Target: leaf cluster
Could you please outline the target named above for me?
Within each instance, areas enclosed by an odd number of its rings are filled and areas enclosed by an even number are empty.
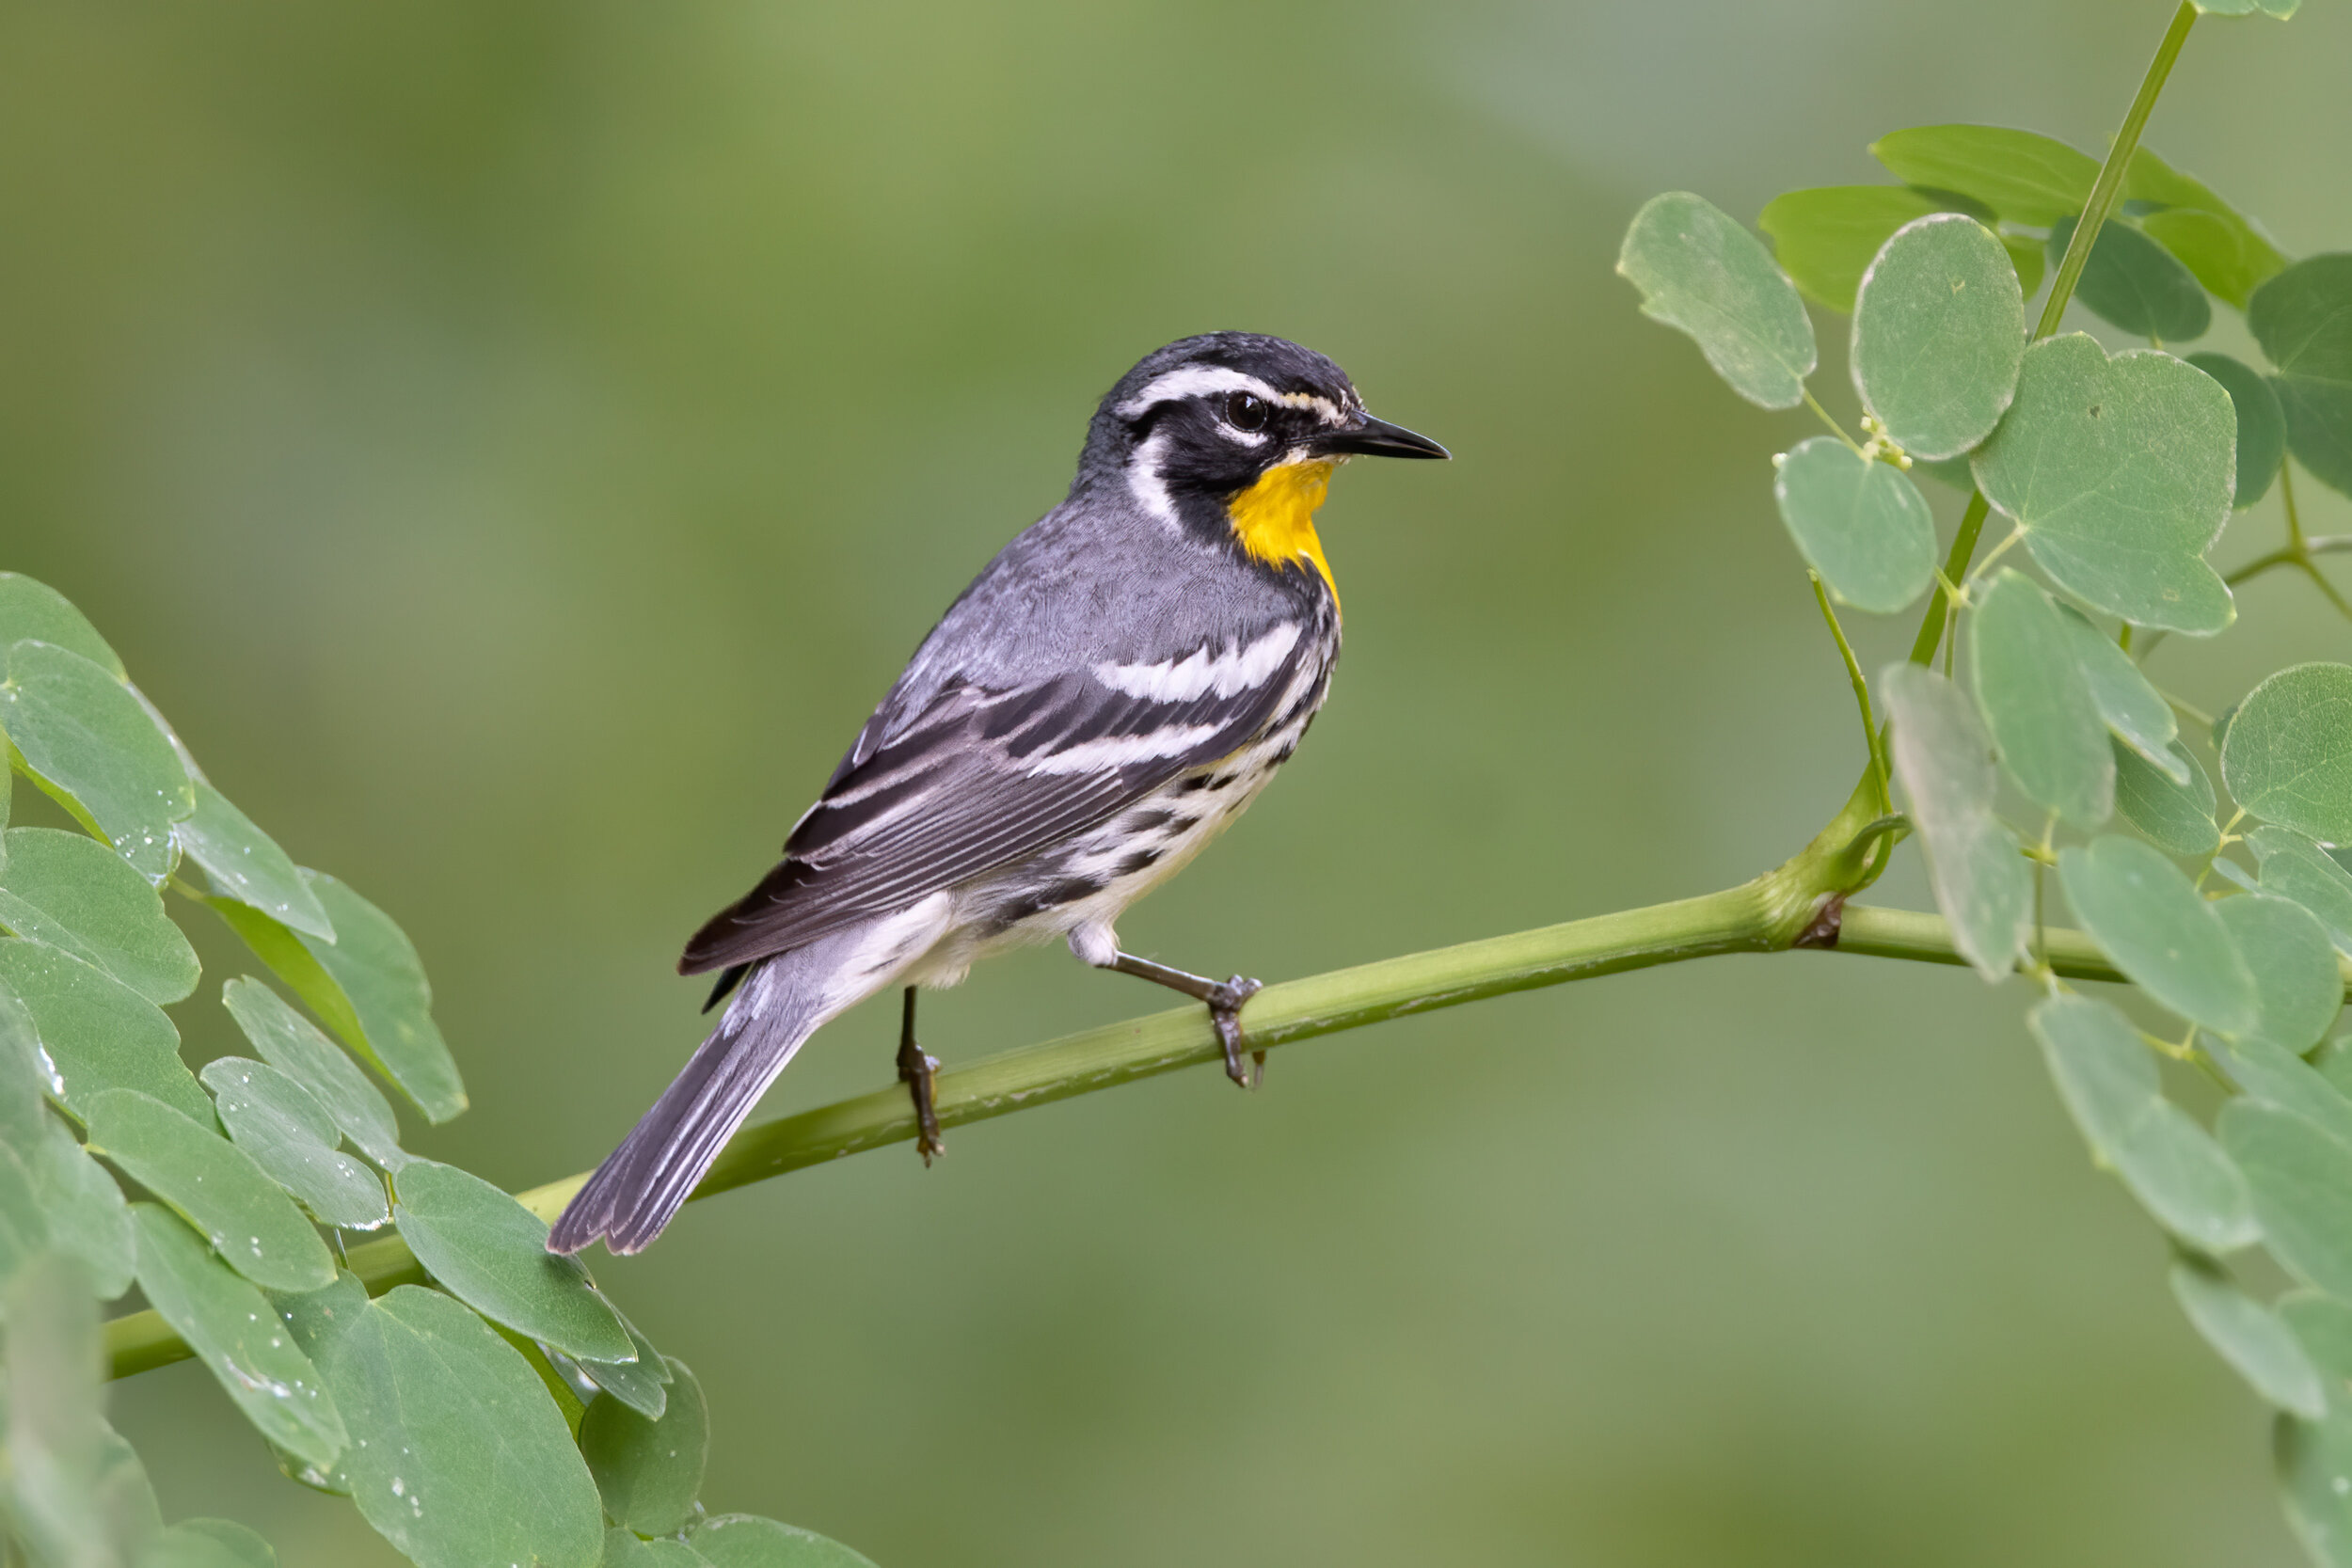
[[[2302,566],[2334,600],[2293,509],[2292,467],[2352,495],[2352,253],[2291,260],[2217,193],[2123,138],[2108,163],[2030,131],[1941,124],[1888,133],[1870,150],[1900,183],[1794,191],[1769,203],[1758,221],[1774,250],[1699,196],[1656,197],[1631,221],[1619,264],[1650,315],[1690,335],[1736,393],[1772,409],[1810,405],[1831,428],[1775,457],[1774,502],[1797,551],[1827,595],[1869,614],[1897,613],[1933,594],[1915,656],[1866,680],[1851,657],[1883,811],[1900,801],[1957,949],[1989,982],[2019,977],[2042,993],[2026,1022],[2090,1150],[2172,1240],[2171,1289],[2191,1324],[2275,1411],[2286,1513],[2316,1561],[2352,1563],[2352,1037],[2331,1043],[2352,954],[2352,665],[2310,662],[2277,671],[2215,724],[2156,687],[2144,661],[2165,632],[2215,637],[2236,618],[2232,586],[2205,559],[2235,514],[2280,487],[2288,544],[2256,566]],[[1863,413],[1859,436],[1839,428],[1805,384],[1819,358],[1805,301],[1851,317],[1850,368]],[[2049,967],[2042,936],[2060,901],[2131,988],[2113,1001],[2078,993]],[[1931,513],[1909,474],[1915,463],[1974,492],[1942,565]],[[2240,309],[2268,365],[2169,349],[2208,330],[2217,309]],[[2146,347],[2112,353],[2084,333],[2048,336],[2072,296]],[[2297,1283],[2283,1298],[2259,1300],[2232,1261],[2260,1246]],[[2186,1110],[2174,1090],[2195,1072],[2229,1096],[2210,1126]],[[1997,512],[2010,531],[1971,570],[1979,525]],[[2046,275],[2060,281],[2029,337],[2025,307]]]
[[[424,1568],[500,1563],[853,1567],[866,1560],[822,1538],[751,1515],[709,1515],[698,1500],[709,1432],[703,1393],[684,1363],[660,1355],[572,1258],[549,1255],[541,1218],[488,1181],[405,1150],[389,1088],[430,1123],[449,1119],[468,1103],[416,950],[391,918],[340,880],[296,863],[214,786],[94,626],[46,584],[0,573],[0,1520],[8,1544],[39,1568],[263,1568],[276,1556],[252,1530],[217,1519],[165,1524],[136,1454],[102,1417],[99,1308],[136,1287],[216,1381],[289,1478],[351,1498],[368,1523]],[[168,1008],[196,996],[201,974],[173,911],[217,914],[276,978],[231,977],[218,996],[252,1051],[188,1070]],[[377,1300],[339,1259],[347,1237],[397,1231],[429,1283],[398,1285]],[[16,775],[29,780],[84,831],[8,824]]]

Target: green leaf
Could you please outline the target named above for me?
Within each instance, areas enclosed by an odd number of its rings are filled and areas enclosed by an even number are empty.
[[[49,1250],[49,1226],[29,1172],[14,1149],[0,1144],[0,1291]]]
[[[301,1085],[328,1113],[351,1143],[386,1170],[397,1170],[410,1159],[399,1147],[396,1119],[389,1102],[342,1052],[261,981],[243,976],[225,985],[222,1001],[260,1056]]]
[[[332,1259],[309,1221],[248,1155],[218,1135],[208,1123],[201,1125],[162,1102],[130,1090],[109,1090],[92,1101],[89,1116],[91,1148],[129,1174],[206,1237],[229,1265],[256,1284],[286,1291],[316,1290],[329,1284],[336,1275]]]
[[[1911,604],[1932,581],[1935,566],[1935,539],[1931,514],[1915,485],[1894,467],[1864,458],[1837,438],[1817,436],[1775,459],[1774,494],[1782,517],[1803,556],[1838,599],[1872,613],[1892,613]]]
[[[2234,508],[2242,510],[2263,498],[2280,470],[2287,445],[2283,412],[2268,379],[2235,358],[2213,351],[2187,356],[2185,360],[2219,383],[2231,397],[2236,420]]]
[[[406,1094],[436,1123],[450,1119],[466,1109],[467,1098],[455,1065],[430,1014],[431,992],[414,947],[389,916],[333,878],[306,870],[307,882],[329,915],[339,936],[332,943],[290,929],[249,907],[218,898],[208,900],[247,943],[343,1041]]]
[[[277,1556],[265,1539],[247,1528],[225,1519],[188,1520],[163,1530],[139,1555],[136,1568],[277,1568]]]
[[[195,814],[172,829],[182,850],[206,872],[216,894],[253,907],[287,927],[332,942],[336,933],[317,897],[285,851],[207,783],[197,782]]]
[[[596,1489],[552,1400],[524,1359],[470,1310],[437,1291],[405,1284],[367,1306],[323,1352],[322,1369],[354,1439],[343,1466],[355,1500],[368,1522],[421,1568],[477,1568],[484,1563],[537,1563],[546,1568],[594,1568],[602,1555],[604,1529]]]
[[[2075,215],[2086,206],[2100,167],[2096,161],[2066,144],[2031,132],[1971,124],[1944,124],[1896,131],[1882,137],[1868,149],[1879,162],[1909,184],[1959,192],[1985,203],[2005,220],[2039,227]]]
[[[1924,668],[1899,662],[1881,673],[1879,690],[1893,721],[1893,766],[1909,800],[1938,907],[1950,922],[1958,949],[1990,982],[2004,979],[2025,950],[2033,900],[2032,878],[2013,838],[1993,814],[1998,788],[1991,739],[1968,699],[1950,682]]]
[[[2269,1250],[2298,1280],[2341,1298],[2352,1295],[2352,1148],[2313,1121],[2265,1103],[2241,1098],[2222,1107],[2217,1128],[2224,1148],[2247,1180]]]
[[[372,1230],[389,1222],[389,1213],[382,1180],[369,1168],[336,1148],[342,1134],[333,1117],[295,1079],[265,1063],[230,1056],[209,1063],[199,1077],[214,1093],[218,1115],[234,1144],[323,1224],[345,1229]]]
[[[2117,739],[2111,746],[2117,770],[2116,805],[2123,818],[2158,847],[2177,855],[2194,857],[2213,854],[2219,847],[2219,829],[2215,819],[2216,795],[2209,780],[2187,749],[2176,741],[2168,749],[2170,760],[2189,775],[2186,784],[2176,783]]]
[[[1895,234],[1872,262],[1860,286],[1853,320],[1851,366],[1861,401],[1905,451],[1929,459],[1951,458],[1974,448],[1993,431],[2013,396],[2025,343],[2023,300],[2014,268],[1996,238],[1975,219],[1957,214],[1939,214],[1915,220]]]
[[[2099,1164],[2114,1171],[2138,1202],[2173,1235],[2206,1251],[2225,1253],[2257,1238],[2246,1180],[2203,1129],[2162,1095],[2156,1069],[2128,1019],[2107,1005],[2076,995],[2059,995],[2039,1003],[2027,1017],[2063,1100]]]
[[[1777,262],[1805,295],[1840,313],[1851,313],[1862,277],[1887,240],[1903,225],[1943,209],[1935,198],[1902,185],[1853,185],[1791,191],[1775,198],[1759,214],[1756,225],[1773,239]]]
[[[135,1271],[135,1248],[127,1207],[115,1179],[88,1156],[60,1118],[43,1111],[41,1129],[25,1158],[36,1194],[48,1221],[52,1244],[73,1255],[87,1272],[94,1293],[102,1300],[115,1300],[131,1287]]]
[[[2216,817],[2217,797],[2208,775],[2183,743],[2175,740],[2163,752],[2169,770],[2160,769],[2119,738],[2111,739],[2111,752],[2117,770],[2116,803],[2119,814],[2153,842],[2175,855],[2186,857],[2211,856],[2220,847],[2220,830]]]
[[[2320,1042],[2343,1007],[2344,979],[2328,934],[2317,919],[2298,905],[2281,897],[2256,895],[2221,900],[2210,906],[2234,940],[2256,981],[2258,1019],[2241,1038],[2265,1041],[2297,1054]]]
[[[117,680],[128,679],[122,661],[87,618],[59,593],[34,578],[11,572],[0,572],[0,647],[9,647],[21,641],[38,641],[64,648],[98,665]]]
[[[2103,225],[2078,279],[2074,298],[2108,323],[2130,334],[2170,341],[2185,341],[2201,336],[2211,325],[2211,309],[2204,291],[2188,268],[2161,245],[2127,223],[2111,220]],[[2062,259],[2076,224],[2071,216],[2053,224],[2046,245],[2053,267]]]
[[[602,1496],[607,1515],[643,1535],[669,1535],[686,1528],[702,1484],[708,1442],[707,1417],[700,1386],[682,1361],[667,1362],[672,1377],[664,1416],[651,1421],[614,1399],[600,1397],[590,1403],[580,1425],[580,1446]]]
[[[2339,1087],[2288,1049],[2258,1038],[2223,1044],[2214,1052],[2215,1060],[2249,1100],[2274,1106],[2311,1122],[2348,1145],[2352,1145],[2352,1103]]]
[[[1695,195],[1675,191],[1653,198],[1641,208],[1629,228],[1615,269],[1643,293],[1643,313],[1691,336],[1712,367],[1740,396],[1768,408],[1791,408],[1802,401],[1804,380],[1819,359],[1812,326],[1795,289],[1756,239],[1728,215]]]
[[[2325,1568],[2340,1568],[2352,1559],[2352,1413],[2333,1409],[2322,1422],[2304,1422],[2281,1415],[2274,1426],[2274,1461],[2288,1521],[2312,1560]]]
[[[2273,382],[2284,416],[2290,451],[2315,477],[2340,491],[2352,493],[2352,252],[2312,257],[2284,269],[2255,291],[2247,305],[2247,325],[2279,372]]]
[[[2151,214],[2139,220],[2141,230],[2180,260],[2208,292],[2243,310],[2255,288],[2284,267],[2285,260],[2269,242],[2238,214],[2181,208]]]
[[[2021,296],[2029,299],[2035,294],[2042,278],[2045,268],[2042,247],[2028,236],[2001,233],[1996,235],[2010,261],[2018,281]]]
[[[2107,833],[2086,847],[2065,848],[2059,855],[2060,880],[2079,921],[2123,974],[2164,1006],[2217,1033],[2238,1035],[2253,1027],[2259,1016],[2254,977],[2228,927],[2172,862],[2139,841]]]
[[[2169,706],[2123,650],[2070,606],[2058,606],[2075,663],[2087,683],[2095,707],[2111,733],[2182,786],[2190,783],[2192,762],[2172,752],[2178,726]]]
[[[139,1284],[156,1311],[180,1334],[252,1424],[273,1442],[318,1465],[331,1465],[344,1449],[348,1436],[337,1405],[309,1357],[295,1344],[267,1300],[207,1249],[202,1240],[171,1213],[154,1203],[131,1206],[137,1241]]]
[[[151,1002],[161,1005],[181,1001],[193,991],[200,972],[195,951],[166,913],[155,887],[104,846],[79,833],[37,828],[20,828],[7,832],[8,862],[5,879],[0,879],[0,926],[20,936],[54,945],[113,975]]]
[[[456,1167],[419,1158],[403,1167],[396,1177],[395,1221],[413,1252],[438,1283],[481,1313],[583,1361],[627,1362],[636,1358],[635,1343],[576,1258],[547,1252],[548,1225],[505,1192]]]
[[[687,1542],[715,1568],[876,1568],[870,1560],[848,1547],[809,1531],[754,1515],[732,1513],[707,1517],[691,1531]]]
[[[2333,1380],[2339,1395],[2350,1391],[2344,1386],[2352,1383],[2352,1306],[2314,1291],[2299,1290],[2287,1293],[2275,1304],[2275,1309],[2291,1329],[2324,1379]]]
[[[2175,1297],[2202,1338],[2267,1403],[2312,1420],[2327,1414],[2326,1395],[2321,1374],[2286,1323],[2274,1312],[2249,1297],[2222,1274],[2206,1263],[2184,1259],[2172,1265],[2170,1281]]]
[[[2296,901],[2316,916],[2340,952],[2352,956],[2352,873],[2348,873],[2307,835],[2283,828],[2263,826],[2246,836],[2258,859],[2264,890]]]
[[[2077,659],[2075,641],[2055,605],[2031,579],[2005,567],[1980,593],[1969,655],[1978,701],[2005,768],[2026,797],[2085,831],[2098,828],[2113,811],[2115,775],[2106,725]]]
[[[636,1350],[637,1359],[630,1362],[566,1361],[570,1368],[596,1388],[599,1388],[648,1420],[658,1420],[665,1414],[670,1372],[663,1357],[635,1325],[614,1307]]]
[[[2240,703],[2219,752],[2223,780],[2239,805],[2253,816],[2328,842],[2352,840],[2352,666],[2315,662],[2290,667],[2266,678]]]
[[[103,1355],[95,1305],[76,1264],[52,1252],[20,1274],[0,1300],[0,1320],[5,1320],[6,1465],[0,1467],[0,1511],[39,1563],[74,1563],[127,1555],[126,1520],[107,1506],[103,1474],[110,1453],[100,1408]]]
[[[116,851],[151,880],[159,882],[170,872],[173,855],[172,824],[194,812],[194,792],[180,759],[135,696],[104,669],[77,654],[45,642],[26,641],[8,649],[7,680],[0,683],[0,722],[35,782],[71,806],[111,843]]]
[[[166,1015],[119,981],[62,951],[37,942],[0,939],[0,979],[22,1002],[34,1022],[52,1073],[51,1095],[78,1118],[87,1119],[87,1106],[97,1094],[112,1088],[137,1089],[195,1117],[210,1117],[210,1102],[178,1055],[179,1033]]]
[[[45,1117],[44,1094],[56,1075],[54,1066],[45,1061],[32,1016],[5,983],[0,983],[0,1143],[23,1148],[40,1137]]]
[[[2080,333],[2038,341],[2026,350],[2016,397],[2000,426],[1974,457],[1974,472],[1987,499],[2022,526],[2035,559],[2060,587],[2103,610],[2141,625],[2208,635],[2229,626],[2234,612],[2228,588],[2201,558],[2228,519],[2233,489],[2234,414],[2227,393],[2210,377],[2167,354],[2136,350],[2110,359],[2096,342]]]

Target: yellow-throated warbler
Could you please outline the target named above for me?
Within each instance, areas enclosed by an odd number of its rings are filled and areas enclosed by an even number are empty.
[[[1351,454],[1445,458],[1437,442],[1369,416],[1348,376],[1328,358],[1277,337],[1218,332],[1176,341],[1148,356],[1111,389],[1094,414],[1068,498],[1000,551],[925,639],[758,886],[695,933],[678,964],[682,974],[723,971],[709,1005],[734,992],[723,1019],[668,1089],[575,1197],[550,1233],[550,1250],[575,1252],[601,1235],[613,1253],[638,1252],[661,1231],[759,1098],[809,1035],[844,1010],[893,985],[907,988],[898,1067],[914,1098],[926,1160],[940,1148],[929,1059],[914,1039],[914,988],[956,984],[977,959],[1014,945],[1061,938],[1084,962],[1154,980],[1208,1005],[1234,1080],[1249,1083],[1238,1010],[1259,983],[1240,976],[1217,982],[1120,952],[1113,925],[1131,902],[1182,867],[1243,810],[1293,751],[1324,700],[1341,640],[1340,605],[1313,522],[1333,468]]]

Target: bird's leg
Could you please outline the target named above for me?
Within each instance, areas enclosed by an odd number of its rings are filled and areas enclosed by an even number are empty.
[[[1243,1088],[1255,1088],[1262,1080],[1264,1058],[1263,1050],[1248,1053],[1255,1069],[1243,1064],[1243,1033],[1239,1017],[1241,1006],[1263,987],[1261,981],[1237,974],[1219,982],[1120,951],[1107,968],[1154,982],[1203,1002],[1208,1007],[1221,1045],[1229,1077]]]
[[[935,1076],[941,1063],[919,1049],[914,1033],[916,987],[905,987],[901,1037],[896,1059],[898,1078],[908,1085],[919,1128],[917,1148],[927,1167],[944,1149],[933,1098]]]

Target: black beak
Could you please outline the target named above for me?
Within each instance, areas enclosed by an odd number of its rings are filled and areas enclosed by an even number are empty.
[[[1423,459],[1449,459],[1451,454],[1441,444],[1401,426],[1367,416],[1356,427],[1319,434],[1312,443],[1319,451],[1331,454],[1357,454]]]

